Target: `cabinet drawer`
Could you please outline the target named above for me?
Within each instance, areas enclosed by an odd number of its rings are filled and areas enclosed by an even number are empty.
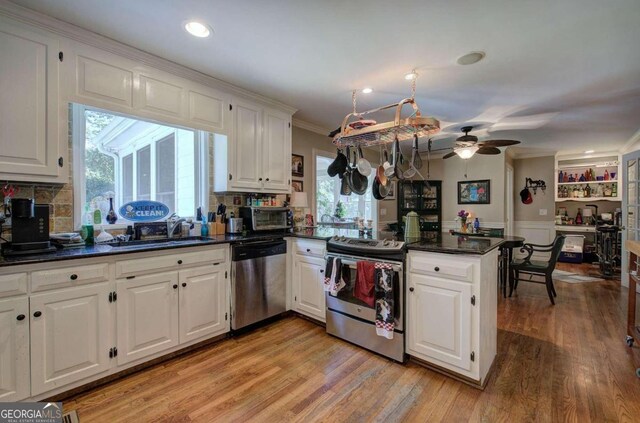
[[[473,282],[475,264],[471,262],[465,262],[465,257],[459,256],[428,255],[428,253],[422,254],[410,254],[409,267],[409,272],[424,274],[435,275],[440,277],[456,279],[469,282]]]
[[[226,248],[217,248],[193,252],[182,252],[178,249],[171,253],[160,256],[126,260],[116,262],[116,278],[120,278],[158,272],[168,270],[176,270],[183,267],[199,264],[212,264],[226,262]]]
[[[100,263],[102,264],[87,265],[48,270],[40,271],[36,271],[31,274],[31,286],[32,292],[40,291],[69,286],[107,281],[109,280],[109,267],[108,263]]]
[[[326,243],[322,241],[302,240],[295,240],[295,253],[306,256],[324,257],[326,250]]]
[[[0,297],[5,297],[17,295],[26,294],[27,292],[27,273],[15,273],[17,274],[0,275]]]

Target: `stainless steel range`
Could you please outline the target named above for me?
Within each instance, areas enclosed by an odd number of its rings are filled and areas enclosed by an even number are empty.
[[[328,333],[400,362],[405,361],[404,346],[404,304],[405,290],[404,267],[404,242],[386,239],[358,238],[342,236],[335,236],[327,242],[327,259],[340,259],[345,273],[346,285],[333,296],[331,292],[326,292],[326,329]],[[388,269],[393,288],[393,335],[392,340],[378,335],[376,329],[376,303],[363,301],[362,295],[358,295],[356,286],[358,275],[358,268],[363,271],[367,265],[359,262],[369,262],[368,267],[373,264]]]

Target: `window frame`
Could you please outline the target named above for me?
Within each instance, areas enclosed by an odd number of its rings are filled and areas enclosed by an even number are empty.
[[[194,219],[196,207],[202,207],[203,213],[207,213],[209,209],[209,144],[208,140],[213,135],[208,132],[192,128],[182,127],[166,122],[150,120],[131,114],[125,114],[77,103],[69,103],[70,113],[72,117],[71,134],[73,165],[70,180],[73,186],[73,218],[74,230],[80,230],[82,225],[82,217],[86,200],[86,182],[84,177],[86,169],[85,163],[86,131],[85,111],[89,110],[142,121],[194,132],[194,199],[194,216],[180,216]],[[114,172],[116,176],[116,196],[119,206],[123,200],[122,179],[122,161],[127,155],[132,154],[133,166],[133,181],[134,185],[132,192],[134,199],[136,195],[136,152],[146,145],[151,145],[151,168],[155,167],[155,144],[166,137],[162,137],[145,145],[141,144],[125,153],[121,157],[114,155]],[[98,229],[124,229],[133,223],[118,215],[118,223],[111,225],[93,225]],[[150,194],[154,196],[155,184],[155,175],[152,170],[150,185]],[[177,137],[173,147],[177,149]]]
[[[315,219],[318,219],[318,224],[320,218],[317,214],[317,160],[318,156],[328,158],[330,159],[335,158],[336,153],[325,150],[313,148],[312,151],[312,175],[313,187],[311,190],[311,212]],[[374,229],[377,230],[378,222],[378,200],[377,200],[371,196],[371,205],[372,203],[371,217]],[[366,200],[358,205],[359,212],[364,212],[366,205]],[[372,179],[375,175],[373,173],[378,166],[378,164],[371,163],[372,167],[372,174],[368,179]],[[334,190],[337,194],[337,198],[340,198],[339,191],[340,187],[338,183]],[[369,182],[371,185],[371,180]]]

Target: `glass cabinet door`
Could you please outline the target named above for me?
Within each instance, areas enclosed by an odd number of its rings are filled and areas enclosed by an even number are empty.
[[[428,184],[425,182],[422,189],[422,210],[437,210],[439,206],[439,196],[440,198],[439,187],[435,184]]]
[[[415,209],[419,207],[419,199],[420,195],[419,188],[419,184],[410,182],[404,182],[400,184],[400,195],[399,199],[401,202],[400,207],[406,209]]]

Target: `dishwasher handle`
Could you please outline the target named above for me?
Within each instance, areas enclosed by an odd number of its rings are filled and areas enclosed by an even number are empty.
[[[236,262],[239,261],[272,256],[286,254],[286,240],[279,241],[259,242],[234,246],[232,248],[232,261]]]

